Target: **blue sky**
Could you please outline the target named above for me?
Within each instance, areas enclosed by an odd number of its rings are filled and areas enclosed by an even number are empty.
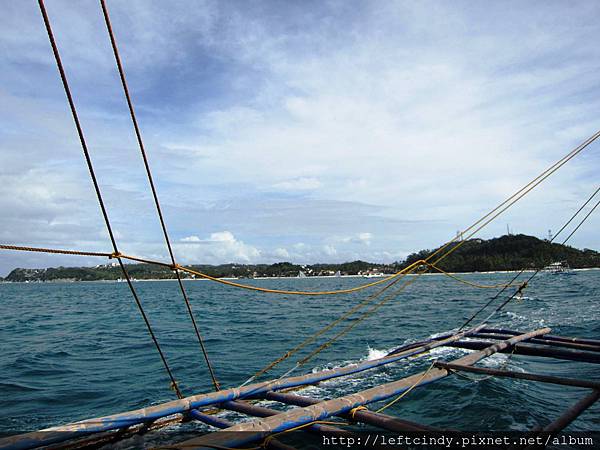
[[[600,26],[597,21],[600,7],[596,2],[348,2],[108,1],[141,128],[179,261],[189,263],[293,261],[303,263],[360,259],[391,262],[421,248],[432,248],[446,241],[600,128]],[[109,251],[107,238],[37,6],[32,2],[8,2],[0,19],[1,70],[0,75],[0,242]],[[162,259],[166,255],[97,1],[47,1],[47,7],[122,251]],[[598,185],[600,144],[595,144],[480,234],[485,238],[503,234],[507,229],[542,237],[559,226]],[[0,276],[15,267],[38,267],[96,263],[86,258],[0,253]],[[600,249],[598,214],[573,238],[572,245]]]

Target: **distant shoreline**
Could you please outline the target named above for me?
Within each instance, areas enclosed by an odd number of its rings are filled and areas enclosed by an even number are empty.
[[[441,268],[450,273],[515,273],[510,268],[534,270],[552,264],[575,268],[600,268],[600,252],[589,249],[582,250],[525,235],[506,235],[488,240],[476,239],[462,241],[453,249],[438,257],[436,263],[445,258]],[[224,280],[231,279],[333,278],[337,276],[343,277],[375,279],[394,274],[409,267],[418,267],[432,255],[440,252],[443,247],[436,249],[424,250],[408,255],[404,260],[391,263],[375,263],[361,260],[333,263],[298,264],[285,261],[268,264],[248,264],[230,263],[214,265],[210,264],[189,264],[181,271],[189,271],[185,279],[202,279],[201,274]],[[29,282],[122,281],[126,276],[115,261],[90,267],[84,266],[79,267],[15,268],[1,281],[6,282]],[[151,264],[132,263],[127,265],[128,276],[133,280],[155,281],[173,279],[174,275],[166,265],[159,266]]]
[[[300,277],[290,277],[282,276],[245,278],[227,277],[217,278],[220,280],[241,280],[245,281],[260,280],[280,280],[289,279],[296,280],[319,279],[354,278],[375,279],[382,279],[391,277],[394,274],[387,274],[383,275],[368,276],[360,275],[341,275],[337,277],[333,275],[323,275]],[[38,281],[0,281],[0,284],[45,284],[68,283],[127,283],[124,281],[109,279],[102,280],[60,280]],[[519,270],[508,270],[504,271],[449,272],[449,274],[458,275],[470,275],[505,274],[521,272]],[[133,282],[168,282],[177,281],[177,278],[158,278],[154,279],[151,278],[147,279],[134,279]],[[600,267],[592,267],[590,268],[576,268],[570,270],[575,272],[592,271],[600,270]],[[183,281],[212,281],[208,279],[199,277],[197,278],[184,278]],[[423,276],[442,276],[445,274],[439,273],[424,273]],[[522,272],[527,273],[535,272],[536,269],[527,269]],[[417,274],[411,273],[406,276],[414,276]]]

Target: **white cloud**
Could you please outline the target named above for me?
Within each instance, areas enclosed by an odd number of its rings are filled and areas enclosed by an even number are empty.
[[[348,244],[349,243],[357,244],[370,245],[371,241],[373,237],[373,234],[369,232],[360,232],[353,235],[345,236],[333,236],[331,239],[332,241],[344,243]]]
[[[201,242],[201,240],[199,237],[194,235],[195,236],[190,236],[182,238],[181,241],[184,242]]]
[[[324,245],[323,248],[324,253],[329,256],[333,256],[337,255],[337,251],[335,247],[331,245]]]
[[[370,245],[371,240],[373,237],[373,235],[371,233],[367,232],[363,232],[358,234],[358,239],[367,245]]]
[[[567,129],[579,124],[577,139],[582,139],[596,127],[588,118],[600,107],[596,100],[575,104],[568,93],[580,88],[576,76],[588,71],[594,63],[576,59],[563,64],[551,57],[548,64],[529,64],[534,46],[536,54],[551,53],[567,44],[555,37],[550,27],[495,27],[471,30],[478,21],[476,10],[434,7],[384,5],[367,12],[365,22],[358,25],[361,38],[321,45],[316,53],[289,54],[288,40],[276,38],[258,21],[251,28],[269,51],[254,52],[245,48],[244,56],[269,72],[271,78],[258,97],[260,101],[252,106],[263,119],[246,121],[253,114],[236,115],[238,105],[229,109],[239,121],[229,123],[227,139],[213,147],[220,173],[228,180],[241,180],[256,187],[270,186],[283,191],[309,189],[313,197],[340,200],[350,199],[370,204],[387,205],[387,216],[417,219],[449,220],[463,226],[474,217],[472,211],[490,207],[507,196],[575,142],[574,136],[556,133],[556,122]],[[574,189],[575,169],[559,181],[561,191],[569,197]],[[299,38],[311,42],[326,31],[311,29]],[[509,24],[523,19],[504,12],[501,18]],[[548,25],[560,11],[550,11],[541,21]],[[544,207],[530,210],[524,220],[544,213]],[[438,233],[434,241],[439,242],[452,233]],[[433,20],[438,26],[435,31],[423,25]],[[583,46],[582,53],[596,52],[591,45]],[[540,217],[528,225],[534,234]],[[555,125],[532,127],[530,123]],[[424,41],[419,37],[424,33],[430,38]],[[228,117],[226,108],[219,113]]]
[[[305,177],[299,177],[299,178],[283,181],[274,184],[273,188],[284,191],[301,191],[314,190],[319,188],[323,185],[319,180],[315,178]]]
[[[237,239],[229,230],[211,233],[209,237],[204,239],[194,235],[183,238],[176,244],[175,249],[179,260],[185,263],[218,263],[229,262],[254,263],[259,261],[261,256],[261,251],[257,248],[251,245],[246,244],[242,241]]]
[[[211,233],[209,241],[214,242],[220,242],[235,243],[236,241],[235,237],[234,236],[231,232],[227,231],[220,231],[222,232]]]
[[[274,253],[275,256],[279,258],[289,258],[290,256],[289,252],[284,248],[276,248],[273,253]]]

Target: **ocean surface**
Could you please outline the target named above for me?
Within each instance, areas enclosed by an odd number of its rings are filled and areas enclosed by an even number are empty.
[[[91,283],[0,284],[0,437],[147,406],[175,399],[158,356],[125,283]],[[346,295],[322,297],[281,296],[240,290],[205,281],[185,281],[186,287],[218,378],[224,387],[237,386],[258,370],[365,298],[366,291]],[[585,394],[586,390],[508,379],[491,379],[475,382],[452,376],[425,388],[416,389],[386,412],[429,425],[467,430],[524,430],[547,424]],[[440,275],[423,276],[353,330],[294,374],[341,366],[369,358],[378,357],[400,345],[456,328],[497,291],[474,289]],[[541,274],[527,287],[523,300],[511,302],[490,324],[524,331],[549,326],[554,334],[600,339],[600,271],[592,270],[563,275]],[[135,282],[137,290],[184,395],[212,391],[211,382],[175,281]],[[437,349],[425,358],[402,362],[305,389],[302,393],[323,398],[342,395],[406,376],[428,367],[435,358],[451,360],[468,352],[456,349]],[[565,376],[599,379],[597,365],[518,356],[494,355],[482,365]],[[306,278],[247,281],[261,286],[282,289],[325,290],[346,288],[371,281],[359,278]],[[176,442],[209,429],[201,423],[187,423],[125,441],[118,448],[137,448],[167,441]],[[600,430],[600,405],[595,405],[574,422],[568,430]],[[470,281],[491,284],[508,281],[514,274],[463,274]],[[279,377],[293,365],[290,360],[273,369],[268,378]],[[221,416],[230,419],[240,418],[232,412]]]

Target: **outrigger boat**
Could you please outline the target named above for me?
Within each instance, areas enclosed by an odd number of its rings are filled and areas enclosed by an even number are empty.
[[[358,431],[353,427],[343,430],[336,425],[361,424],[380,430],[446,433],[459,430],[440,430],[429,424],[417,423],[383,413],[383,409],[397,401],[414,389],[420,389],[457,373],[470,373],[588,389],[586,394],[544,428],[532,430],[533,435],[552,435],[562,430],[600,398],[600,381],[596,379],[571,378],[482,367],[476,364],[497,353],[507,353],[519,357],[537,357],[595,364],[600,363],[600,340],[552,335],[550,328],[541,328],[527,332],[487,327],[489,316],[478,326],[465,328],[483,308],[470,318],[460,329],[400,347],[383,357],[346,366],[292,377],[289,371],[281,377],[256,383],[256,374],[241,386],[222,389],[213,377],[215,391],[184,397],[179,390],[150,325],[123,261],[128,260],[169,267],[176,275],[208,367],[212,375],[212,370],[179,274],[183,271],[218,282],[241,288],[290,295],[326,295],[353,292],[382,283],[389,283],[379,291],[384,291],[408,274],[415,275],[345,328],[336,337],[348,331],[435,264],[456,249],[599,137],[600,132],[596,133],[464,231],[423,260],[419,260],[391,276],[356,287],[332,292],[305,292],[270,289],[217,279],[177,264],[171,251],[171,262],[156,261],[125,255],[119,251],[105,207],[71,93],[43,1],[38,0],[55,58],[114,251],[107,253],[0,245],[3,250],[74,254],[117,259],[135,300],[179,398],[168,402],[139,409],[7,437],[0,440],[0,449],[18,450],[40,448],[90,448],[117,442],[135,434],[152,433],[170,424],[193,420],[202,422],[219,430],[167,445],[169,449],[236,448],[259,444],[263,447],[283,450],[292,448],[280,440],[282,434],[295,430],[329,436],[352,437]],[[466,356],[450,361],[435,360],[427,370],[372,387],[333,398],[316,398],[288,391],[311,386],[328,380],[376,370],[387,365],[405,363],[424,356],[431,350],[440,347],[451,347],[471,350]],[[143,157],[147,162],[106,8],[105,2],[101,0],[102,8]],[[330,329],[373,300],[375,296],[370,296],[312,337]],[[148,164],[146,168],[168,248],[171,249]],[[235,411],[246,419],[235,423],[215,415],[218,410]],[[535,271],[511,296],[494,310],[499,311],[525,288],[539,270]],[[254,404],[255,400],[267,400],[285,405],[290,408],[283,411]],[[597,189],[578,212],[569,219],[564,229],[596,195]],[[366,408],[379,402],[389,402],[376,412]],[[335,418],[347,421],[324,424],[320,421]],[[332,344],[330,339],[309,356]],[[596,207],[598,202],[577,226],[576,231]],[[508,283],[490,302],[513,284]]]
[[[362,362],[331,370],[284,378],[192,396],[132,411],[82,421],[6,438],[0,441],[0,450],[19,450],[41,448],[63,449],[70,448],[91,448],[121,440],[139,433],[152,433],[170,424],[191,420],[197,420],[220,430],[166,446],[171,449],[233,448],[247,446],[263,441],[270,436],[295,429],[327,436],[347,437],[355,435],[355,431],[317,423],[326,419],[341,418],[379,430],[396,432],[419,431],[434,433],[443,431],[428,424],[417,423],[366,409],[368,405],[398,397],[415,388],[421,388],[457,373],[470,373],[588,389],[589,393],[582,397],[543,429],[531,430],[536,435],[554,435],[563,429],[600,398],[600,380],[568,378],[549,375],[493,369],[475,365],[495,353],[508,353],[514,356],[550,358],[562,361],[572,361],[600,364],[600,340],[584,339],[552,335],[549,327],[526,332],[492,328],[482,325],[464,331],[448,333],[400,347],[381,358]],[[322,399],[289,393],[290,389],[311,386],[331,379],[369,372],[390,364],[399,364],[440,347],[450,347],[474,350],[465,356],[451,361],[436,360],[428,370],[365,390],[348,394],[338,398]],[[250,419],[236,424],[214,415],[215,410],[235,411]],[[255,405],[254,400],[267,400],[291,406],[286,412]],[[287,449],[291,447],[275,439],[269,439],[266,448]],[[446,433],[459,433],[459,430],[442,430]]]

